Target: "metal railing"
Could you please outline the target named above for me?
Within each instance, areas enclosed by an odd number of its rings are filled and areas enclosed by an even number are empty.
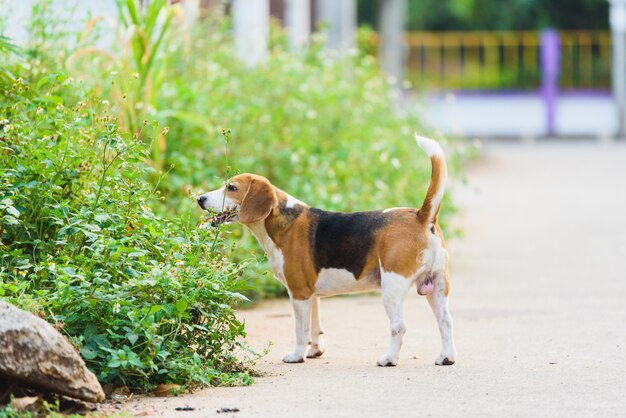
[[[407,65],[407,77],[416,87],[438,89],[530,89],[539,87],[541,83],[541,37],[539,31],[467,32],[406,32],[406,40],[408,48]],[[611,39],[610,32],[600,31],[559,31],[560,49],[559,87],[563,89],[609,89],[611,80]]]

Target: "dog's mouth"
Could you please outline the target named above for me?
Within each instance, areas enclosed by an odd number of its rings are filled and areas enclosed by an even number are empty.
[[[231,223],[237,221],[238,217],[238,207],[233,207],[235,208],[228,209],[220,212],[216,212],[211,215],[207,221],[214,227],[218,226],[222,224],[226,224]]]

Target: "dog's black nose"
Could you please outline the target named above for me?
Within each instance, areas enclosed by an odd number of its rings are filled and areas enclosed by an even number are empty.
[[[202,207],[203,207],[203,205],[207,198],[205,197],[207,196],[200,196],[197,200],[199,205]]]

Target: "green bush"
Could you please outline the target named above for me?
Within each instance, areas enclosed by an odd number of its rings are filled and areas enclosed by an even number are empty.
[[[244,326],[235,318],[231,305],[243,298],[239,292],[240,267],[211,250],[215,231],[198,230],[188,218],[166,219],[155,214],[151,208],[162,205],[156,186],[146,179],[162,177],[149,165],[149,139],[165,132],[154,124],[144,124],[140,132],[122,132],[111,105],[79,82],[56,73],[30,84],[20,78],[0,91],[0,279],[0,297],[49,319],[75,344],[101,382],[144,387],[163,382],[186,384],[218,384],[250,381],[244,368],[233,355],[243,347],[237,338],[244,336]]]

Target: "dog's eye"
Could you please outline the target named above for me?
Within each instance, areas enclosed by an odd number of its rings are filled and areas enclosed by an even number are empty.
[[[238,190],[236,186],[233,184],[231,183],[227,185],[227,191],[232,192],[234,192]]]

